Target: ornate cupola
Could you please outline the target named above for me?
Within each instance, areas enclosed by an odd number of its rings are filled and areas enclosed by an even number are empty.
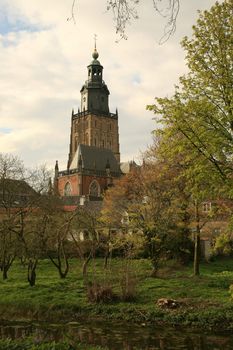
[[[81,90],[81,112],[85,111],[94,112],[105,113],[109,113],[109,104],[108,100],[109,92],[107,86],[103,80],[103,67],[100,63],[98,59],[99,55],[96,49],[96,44],[92,56],[93,60],[91,62],[87,67],[88,71],[88,79],[83,86]]]
[[[70,170],[71,163],[76,164],[77,168],[82,169],[82,167],[77,166],[76,159],[74,163],[75,155],[79,145],[84,145],[111,150],[119,163],[120,163],[119,141],[118,118],[118,112],[114,113],[111,113],[109,107],[109,91],[103,79],[103,67],[98,60],[99,54],[97,51],[95,42],[94,50],[92,54],[92,62],[87,66],[88,74],[87,79],[81,89],[81,108],[78,108],[78,112],[76,114],[72,109],[71,122],[70,147],[67,169]]]

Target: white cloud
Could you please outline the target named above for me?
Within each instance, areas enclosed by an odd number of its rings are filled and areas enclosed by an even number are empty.
[[[62,168],[66,166],[69,142],[70,116],[73,106],[77,112],[80,99],[80,89],[87,76],[86,66],[91,60],[94,33],[98,34],[97,48],[100,54],[99,58],[104,67],[104,78],[110,90],[110,106],[113,113],[118,106],[119,112],[120,140],[122,160],[137,158],[141,150],[145,149],[150,142],[150,133],[154,126],[153,115],[144,109],[146,105],[152,103],[155,96],[163,96],[171,94],[179,76],[185,72],[184,54],[178,43],[184,35],[191,33],[191,26],[195,21],[197,8],[208,8],[216,1],[212,0],[197,0],[182,2],[180,17],[177,23],[177,33],[163,46],[157,44],[162,35],[164,22],[153,10],[152,1],[144,0],[139,7],[140,19],[128,26],[128,40],[115,43],[116,37],[111,14],[105,12],[106,1],[78,0],[78,8],[76,12],[76,25],[66,18],[70,16],[72,1],[58,0],[42,0],[38,1],[24,0],[1,0],[0,9],[7,17],[6,28],[0,36],[0,109],[1,117],[0,152],[13,152],[19,154],[28,166],[45,163],[52,166],[58,158]]]

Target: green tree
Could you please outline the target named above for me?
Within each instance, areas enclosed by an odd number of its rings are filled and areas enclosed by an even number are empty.
[[[180,86],[177,87],[173,98],[157,98],[155,105],[147,107],[156,113],[162,115],[161,123],[170,128],[170,135],[178,138],[180,134],[186,139],[191,151],[204,158],[211,163],[214,169],[218,171],[221,177],[226,178],[232,170],[232,164],[233,142],[232,136],[233,126],[233,51],[232,47],[233,39],[232,23],[233,13],[233,0],[216,3],[209,12],[200,13],[200,16],[196,26],[193,27],[193,35],[191,39],[186,38],[181,42],[186,52],[186,58],[189,69],[189,73],[180,79]]]
[[[228,196],[232,186],[232,165],[233,143],[232,135],[233,117],[232,113],[233,101],[233,52],[232,48],[233,38],[232,24],[233,12],[233,0],[215,4],[209,12],[200,13],[197,25],[193,27],[193,35],[191,39],[184,38],[182,45],[186,51],[186,56],[189,73],[180,79],[180,86],[176,87],[173,98],[156,98],[155,105],[148,106],[148,109],[153,110],[163,127],[157,129],[155,133],[160,140],[160,153],[163,158],[170,159],[172,164],[179,154],[179,158],[187,194],[189,194],[194,206],[194,219],[196,223],[194,274],[199,274],[200,228],[200,206],[202,201],[213,196]]]
[[[173,180],[177,171],[176,167],[167,168],[167,163],[158,161],[155,156],[155,149],[148,152],[146,161],[141,168],[133,171],[119,181],[111,190],[107,191],[104,201],[103,216],[110,227],[117,229],[118,234],[112,235],[111,240],[111,247],[116,246],[120,242],[127,247],[126,241],[128,240],[133,251],[143,249],[150,260],[152,268],[152,275],[155,277],[161,258],[169,255],[180,260],[184,261],[184,255],[188,253],[189,243],[188,217],[185,204],[186,200],[181,181],[176,180],[176,185]],[[129,239],[132,235],[134,243]],[[123,237],[118,232],[124,232]]]

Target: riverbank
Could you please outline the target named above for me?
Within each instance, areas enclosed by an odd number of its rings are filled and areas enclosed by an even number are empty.
[[[150,277],[150,263],[143,259],[133,261],[128,269],[131,282],[135,289],[135,298],[130,302],[122,301],[120,297],[108,303],[88,303],[86,292],[81,274],[81,263],[77,260],[71,260],[70,272],[66,279],[60,279],[55,269],[48,260],[40,261],[38,268],[36,286],[30,287],[26,280],[26,268],[16,262],[10,271],[8,280],[0,281],[0,316],[2,320],[62,322],[102,319],[112,321],[119,321],[139,323],[143,326],[148,324],[190,327],[218,331],[228,331],[233,330],[233,305],[229,291],[229,287],[233,281],[233,262],[229,259],[224,259],[209,263],[201,264],[201,276],[193,278],[191,265],[184,267],[171,262],[159,270],[157,279]],[[111,263],[111,269],[104,271],[102,259],[98,259],[89,267],[89,279],[111,288],[118,297],[122,294],[122,271],[126,271],[125,262],[120,259],[114,259]],[[174,309],[161,308],[157,304],[157,300],[161,298],[169,298],[177,300],[180,305]]]
[[[0,340],[0,350],[24,350],[28,349],[39,350],[106,350],[106,348],[101,347],[97,346],[97,347],[93,346],[80,344],[76,343],[74,348],[69,344],[71,343],[65,342],[49,342],[37,343],[31,338],[26,338],[28,339],[18,340],[12,340],[10,339]]]

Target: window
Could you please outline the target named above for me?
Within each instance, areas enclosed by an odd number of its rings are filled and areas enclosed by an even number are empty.
[[[207,213],[211,211],[211,202],[204,202],[203,205],[203,212]]]
[[[70,182],[67,182],[64,188],[64,195],[67,196],[71,196],[72,192],[72,188]]]
[[[219,235],[221,233],[221,229],[219,228],[214,228],[213,231],[214,236],[215,235]]]
[[[89,194],[94,197],[98,197],[100,194],[100,187],[97,181],[95,180],[93,180],[90,185],[89,188]]]

